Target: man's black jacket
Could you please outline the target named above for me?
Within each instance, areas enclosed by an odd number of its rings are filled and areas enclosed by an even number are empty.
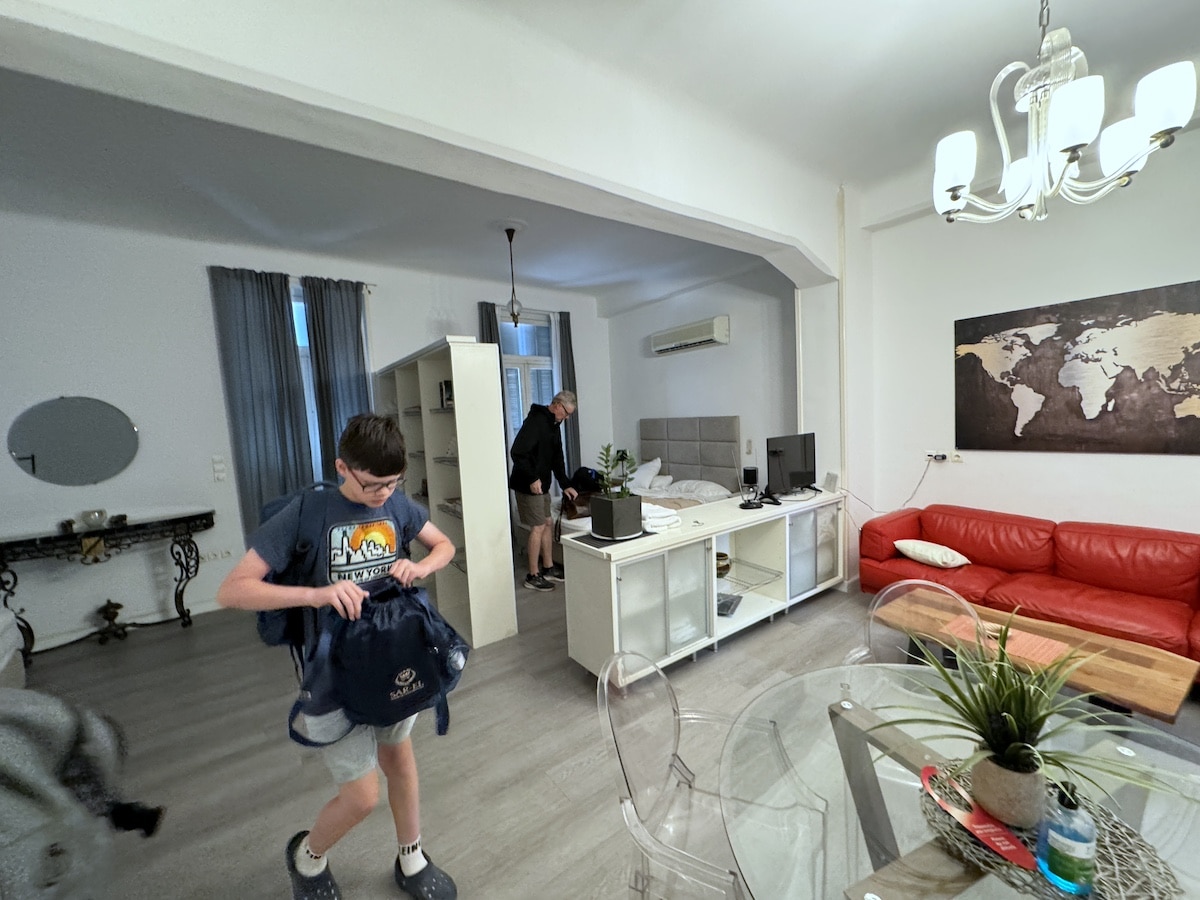
[[[548,406],[533,404],[513,443],[510,453],[513,463],[513,469],[509,481],[510,488],[519,493],[531,494],[531,484],[536,480],[540,481],[543,493],[549,493],[551,473],[563,488],[569,486],[558,424],[553,413]]]

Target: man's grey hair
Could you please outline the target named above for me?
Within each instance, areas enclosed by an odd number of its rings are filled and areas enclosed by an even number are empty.
[[[557,393],[551,401],[552,404],[556,402],[560,403],[563,407],[568,407],[572,410],[576,410],[578,405],[576,395],[573,391],[564,390]]]

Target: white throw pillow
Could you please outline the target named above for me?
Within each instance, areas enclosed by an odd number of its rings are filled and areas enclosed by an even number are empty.
[[[970,564],[970,560],[960,553],[948,547],[931,542],[914,539],[894,541],[894,546],[904,556],[929,565],[941,568],[953,568]]]
[[[732,492],[720,485],[710,481],[695,479],[676,480],[672,485],[673,489],[678,492],[693,494],[700,498],[713,499],[733,496]]]
[[[666,488],[672,484],[673,480],[673,476],[669,475],[656,475],[651,480],[649,488],[653,490],[661,490]]]
[[[661,467],[661,457],[640,464],[629,477],[628,485],[629,489],[649,489],[653,478],[657,475]]]

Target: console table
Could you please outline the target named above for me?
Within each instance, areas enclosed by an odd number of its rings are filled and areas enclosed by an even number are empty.
[[[89,565],[106,562],[113,556],[134,545],[162,540],[171,540],[170,552],[177,569],[174,591],[174,604],[183,628],[192,625],[190,610],[183,604],[186,585],[198,574],[199,552],[192,534],[214,527],[214,510],[207,510],[142,518],[134,517],[118,525],[107,525],[71,533],[55,532],[7,537],[0,537],[0,599],[5,607],[12,609],[10,602],[15,595],[18,578],[10,564],[31,559],[57,559]],[[25,663],[29,664],[35,639],[32,627],[21,615],[24,609],[14,609],[24,645],[22,651]]]

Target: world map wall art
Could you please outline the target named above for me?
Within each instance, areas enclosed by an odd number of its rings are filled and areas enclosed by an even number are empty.
[[[1198,281],[955,321],[956,446],[960,449],[1159,454],[1200,454],[1200,285]]]

